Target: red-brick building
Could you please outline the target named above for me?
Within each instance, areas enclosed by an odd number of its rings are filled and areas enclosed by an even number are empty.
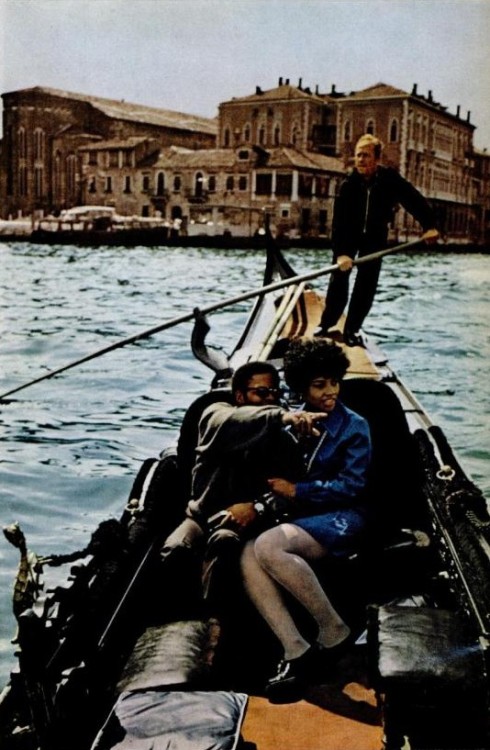
[[[82,95],[49,88],[35,87],[3,94],[3,136],[1,180],[1,212],[4,217],[30,214],[34,211],[49,212],[80,203],[84,187],[84,178],[79,169],[79,148],[107,139],[152,138],[163,148],[175,144],[191,148],[213,148],[216,144],[217,122],[211,119],[114,100]]]

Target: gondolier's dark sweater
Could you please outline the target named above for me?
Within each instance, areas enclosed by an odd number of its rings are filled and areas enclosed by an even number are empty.
[[[432,209],[422,194],[405,179],[394,168],[378,166],[373,178],[368,181],[355,170],[342,183],[335,204],[332,233],[332,244],[335,256],[347,255],[353,258],[361,246],[366,252],[381,249],[386,246],[389,224],[393,219],[395,207],[400,204],[420,223],[424,231],[435,227],[436,222]]]
[[[267,478],[280,476],[296,482],[300,477],[302,470],[302,458],[296,441],[290,433],[284,429],[282,422],[283,408],[276,406],[234,406],[224,402],[219,402],[211,405],[204,411],[199,424],[199,436],[192,482],[192,498],[188,505],[187,513],[205,527],[207,517],[236,503],[252,501],[269,490]]]

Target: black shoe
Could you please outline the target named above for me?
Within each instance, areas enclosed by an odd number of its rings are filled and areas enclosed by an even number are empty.
[[[359,346],[363,347],[364,345],[362,337],[357,333],[352,332],[348,331],[344,331],[343,340],[346,346],[351,347]]]
[[[342,340],[342,334],[340,330],[336,328],[331,328],[327,329],[321,326],[315,329],[313,336],[316,337],[326,338],[332,341],[341,342]]]
[[[322,655],[324,651],[331,651],[316,643],[296,659],[282,659],[277,666],[277,672],[268,682],[265,689],[265,694],[271,703],[293,703],[300,700],[304,697],[307,686],[328,677],[329,667],[323,663]]]
[[[314,337],[327,338],[328,334],[327,330],[319,326],[314,330],[313,335]]]
[[[271,703],[286,703],[298,701],[302,698],[310,675],[317,656],[317,647],[310,647],[303,655],[297,658],[289,660],[281,660],[278,665],[276,673],[268,682],[264,692]]]

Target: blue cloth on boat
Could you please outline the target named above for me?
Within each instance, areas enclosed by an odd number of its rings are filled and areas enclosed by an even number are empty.
[[[320,437],[312,444],[313,437],[308,439],[311,445],[308,451],[306,480],[296,483],[296,500],[312,510],[307,516],[294,519],[293,523],[306,531],[332,554],[338,556],[348,555],[357,549],[366,525],[367,515],[366,498],[363,493],[371,457],[371,443],[369,427],[365,419],[338,401],[334,411],[316,424],[321,433]]]
[[[248,700],[247,694],[223,691],[182,691],[139,690],[122,693],[114,707],[106,723],[95,739],[92,750],[236,750],[240,740],[240,732]]]

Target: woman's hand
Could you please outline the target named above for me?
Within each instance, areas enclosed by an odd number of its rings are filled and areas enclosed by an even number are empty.
[[[296,485],[292,483],[287,480],[280,478],[271,478],[267,480],[267,481],[270,488],[273,493],[282,497],[287,498],[293,499],[296,494]]]

